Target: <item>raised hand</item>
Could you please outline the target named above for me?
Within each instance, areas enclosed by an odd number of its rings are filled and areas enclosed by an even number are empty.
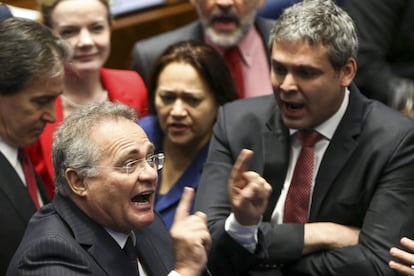
[[[228,184],[229,193],[234,215],[238,222],[243,225],[254,225],[259,223],[262,215],[266,209],[268,202],[268,197],[270,196],[272,189],[270,184],[256,172],[246,170],[253,155],[253,151],[245,149],[243,149],[240,153],[236,162],[233,167]]]
[[[194,196],[194,192],[193,188],[185,187],[183,195],[177,208],[173,224],[170,231],[174,244],[176,255],[176,264],[175,271],[179,272],[182,276],[199,275],[201,274],[207,262],[207,256],[211,243],[211,238],[207,226],[207,216],[201,212],[197,212],[193,215],[190,215],[190,212]]]

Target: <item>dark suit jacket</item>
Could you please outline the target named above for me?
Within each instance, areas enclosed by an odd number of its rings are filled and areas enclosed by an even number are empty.
[[[25,230],[30,218],[36,211],[34,204],[26,188],[15,170],[2,153],[0,153],[0,220],[1,224],[0,231],[0,239],[1,243],[0,250],[0,275],[5,275],[8,264],[17,248],[23,236]],[[39,177],[36,174],[38,188],[44,203],[48,203],[49,199],[45,188]]]
[[[128,258],[113,238],[108,234],[104,228],[93,221],[88,217],[68,198],[57,195],[52,203],[43,208],[31,219],[24,238],[10,264],[7,275],[107,275],[116,276],[133,275]],[[137,243],[140,260],[148,275],[157,276],[167,275],[174,267],[174,256],[172,242],[168,232],[158,214],[153,223],[142,231],[136,231]]]
[[[413,26],[414,22],[414,1],[410,0],[376,1],[378,0],[346,0],[343,7],[354,20],[358,31],[360,42],[360,46],[358,56],[358,70],[355,81],[358,86],[364,94],[371,98],[377,99],[387,104],[391,104],[394,93],[394,86],[393,82],[405,79],[414,82],[414,30]]]
[[[281,192],[288,166],[290,143],[289,131],[280,120],[280,115],[273,96],[267,96],[237,101],[226,105],[220,109],[213,136],[208,157],[205,165],[196,198],[195,209],[207,212],[209,227],[213,235],[214,243],[210,258],[209,269],[219,275],[241,275],[254,261],[254,256],[246,254],[241,258],[241,251],[223,230],[223,222],[231,210],[228,197],[227,182],[232,166],[241,149],[246,148],[251,149],[255,152],[249,169],[258,172],[272,185],[273,189],[260,229],[263,234],[268,257],[261,266],[282,264],[286,275],[395,275],[387,266],[390,257],[388,248],[399,245],[400,236],[414,237],[414,121],[376,101],[369,100],[360,94],[357,88],[352,85],[348,107],[325,153],[316,177],[310,213],[309,222],[332,222],[361,228],[358,245],[302,256],[304,228],[302,224],[291,224],[271,225],[269,221]],[[226,260],[216,261],[214,247],[239,253],[237,255],[229,253]],[[239,264],[235,267],[223,266],[222,264]],[[224,272],[216,272],[221,269],[230,269]]]
[[[169,32],[168,32],[143,40],[136,42],[132,51],[132,69],[136,70],[143,78],[147,85],[149,79],[152,67],[157,58],[171,45],[181,41],[189,40],[204,41],[204,30],[200,21],[196,21],[177,29]],[[257,18],[255,22],[256,27],[263,40],[264,45],[268,45],[269,34],[274,21],[261,18]],[[269,48],[266,50],[270,58]]]

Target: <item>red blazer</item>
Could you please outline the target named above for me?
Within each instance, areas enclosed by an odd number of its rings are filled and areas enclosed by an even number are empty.
[[[127,70],[119,70],[102,68],[100,72],[102,82],[107,91],[110,101],[118,101],[134,108],[138,113],[140,118],[148,114],[147,99],[147,92],[146,87],[142,79],[135,71]],[[58,97],[55,104],[56,112],[56,122],[47,124],[37,143],[27,148],[26,149],[34,165],[36,170],[44,182],[50,198],[54,198],[54,191],[55,187],[54,180],[54,170],[52,160],[52,151],[53,133],[56,128],[63,120],[63,112],[61,98]]]

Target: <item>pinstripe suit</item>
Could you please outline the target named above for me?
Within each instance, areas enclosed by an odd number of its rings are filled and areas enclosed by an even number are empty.
[[[10,264],[7,275],[102,275],[134,275],[130,268],[128,258],[113,238],[105,231],[103,227],[93,221],[80,210],[70,199],[57,195],[51,204],[47,205],[34,215],[30,222],[22,242]],[[174,257],[172,241],[160,217],[156,215],[153,223],[141,231],[136,231],[137,245],[140,261],[149,276],[167,275],[174,267]]]

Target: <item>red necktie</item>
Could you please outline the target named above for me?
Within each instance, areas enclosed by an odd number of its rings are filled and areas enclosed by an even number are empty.
[[[240,97],[240,98],[244,98],[244,85],[242,69],[241,54],[238,48],[236,47],[231,47],[224,52],[224,58],[229,68],[235,84],[238,93]]]
[[[40,208],[40,204],[38,198],[38,191],[34,168],[32,163],[23,149],[19,149],[18,153],[18,157],[22,165],[22,168],[25,176],[27,188],[30,195],[37,210]]]
[[[311,191],[314,168],[314,144],[322,137],[319,133],[313,130],[301,130],[297,132],[298,138],[302,144],[302,148],[297,161],[292,178],[285,203],[283,221],[286,223],[306,223],[308,220],[308,214]]]

